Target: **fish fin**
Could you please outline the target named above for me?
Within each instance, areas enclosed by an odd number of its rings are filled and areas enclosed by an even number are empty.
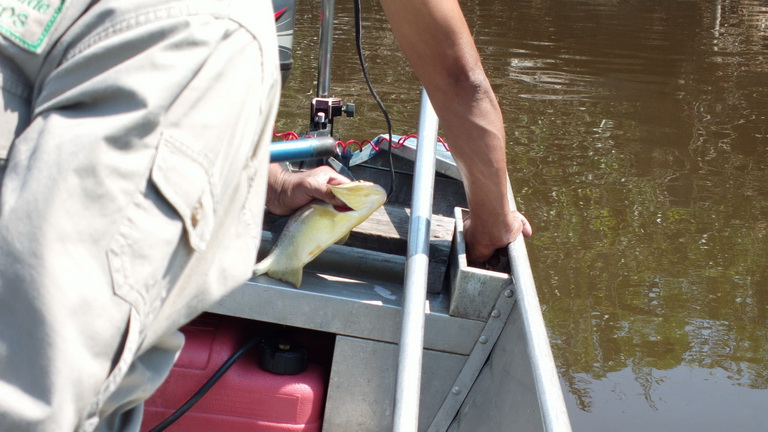
[[[336,241],[336,244],[343,245],[349,239],[351,230],[350,232],[346,232],[340,239]]]
[[[271,270],[267,272],[267,276],[292,284],[296,289],[301,285],[303,272],[303,268],[290,268],[292,269]]]
[[[272,256],[267,256],[262,260],[254,265],[253,270],[252,277],[254,277],[265,274],[269,271],[272,261]]]
[[[312,208],[317,212],[318,217],[331,217],[338,213],[333,207],[328,204],[322,203],[324,204],[312,204]]]
[[[265,274],[271,278],[287,282],[297,288],[301,285],[303,269],[302,268],[282,269],[271,269],[273,258],[271,255],[265,258],[261,261],[254,265],[252,277],[260,276]]]

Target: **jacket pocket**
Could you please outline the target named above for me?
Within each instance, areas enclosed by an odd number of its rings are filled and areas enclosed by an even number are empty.
[[[136,311],[140,320],[144,322],[153,319],[194,254],[205,250],[211,237],[214,224],[214,199],[206,161],[178,140],[163,136],[157,149],[146,188],[134,199],[108,249],[107,253],[115,294],[127,301]]]
[[[190,246],[197,252],[204,252],[214,229],[215,202],[213,179],[209,168],[213,162],[182,142],[167,135],[163,135],[151,173],[151,179],[161,193],[174,208],[183,222]]]

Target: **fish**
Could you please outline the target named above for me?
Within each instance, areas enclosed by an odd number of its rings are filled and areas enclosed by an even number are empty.
[[[383,205],[387,198],[387,192],[380,186],[371,182],[358,180],[338,185],[329,185],[331,192],[348,207],[344,210],[325,202],[317,200],[310,203],[295,212],[289,219],[284,229],[269,254],[253,267],[253,277],[265,274],[269,277],[289,283],[297,288],[301,285],[304,266],[333,244],[345,242],[353,229],[364,221],[374,212]]]

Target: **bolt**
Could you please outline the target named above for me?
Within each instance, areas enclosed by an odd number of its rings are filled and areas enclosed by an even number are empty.
[[[456,386],[457,387],[453,387],[451,391],[452,394],[457,396],[461,394],[461,390],[460,387]]]
[[[479,338],[479,343],[482,344],[486,344],[488,342],[488,338],[484,335]]]
[[[491,314],[492,317],[497,318],[501,315],[500,314],[499,310],[495,309],[494,309]]]
[[[511,298],[513,295],[513,293],[511,289],[509,289],[504,291],[504,295],[508,298]]]

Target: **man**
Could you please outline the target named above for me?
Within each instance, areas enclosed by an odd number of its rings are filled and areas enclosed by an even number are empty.
[[[0,115],[0,191],[0,431],[138,431],[141,404],[162,381],[183,341],[175,330],[248,278],[255,258],[265,201],[270,211],[287,214],[315,197],[331,201],[326,185],[347,181],[327,168],[296,175],[266,167],[268,145],[278,103],[280,81],[271,2],[264,0],[182,0],[178,1],[118,0],[5,1],[0,12],[0,61],[3,110]],[[509,210],[506,195],[505,140],[500,111],[457,3],[440,0],[382,0],[395,34],[432,100],[465,179],[472,217],[466,233],[472,259],[482,261],[522,233],[530,234],[530,226],[520,214]]]
[[[479,55],[457,1],[438,0],[380,0],[401,49],[426,90],[450,145],[452,154],[458,163],[466,189],[471,218],[465,226],[470,260],[476,262],[486,262],[495,251],[514,241],[521,232],[527,236],[532,234],[530,223],[519,213],[510,211],[506,190],[506,140],[501,112],[495,96],[482,67]]]

